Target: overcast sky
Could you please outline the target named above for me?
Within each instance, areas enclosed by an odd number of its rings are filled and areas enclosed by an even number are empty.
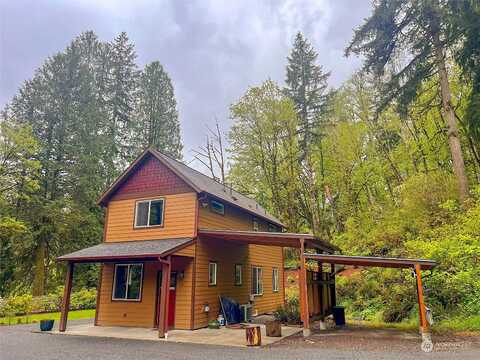
[[[332,73],[330,85],[336,87],[359,67],[360,61],[355,58],[344,58],[343,51],[355,28],[370,14],[371,0],[273,0],[269,1],[255,0],[191,1],[171,0],[63,0],[0,0],[0,108],[14,95],[23,81],[30,78],[47,57],[65,48],[73,38],[83,31],[92,30],[104,41],[110,40],[123,30],[135,44],[139,66],[158,59],[164,66],[173,80],[180,117],[185,160],[192,159],[191,151],[202,143],[206,124],[212,124],[218,118],[225,132],[229,128],[228,109],[250,86],[254,86],[269,78],[284,84],[286,59],[297,31],[302,31],[319,53],[319,63]]]

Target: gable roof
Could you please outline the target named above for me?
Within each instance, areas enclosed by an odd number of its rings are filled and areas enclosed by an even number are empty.
[[[206,193],[229,204],[240,208],[254,215],[264,219],[276,225],[284,226],[277,218],[270,214],[260,205],[254,200],[246,196],[190,167],[156,150],[149,148],[142,153],[117,179],[101,196],[97,202],[98,205],[105,206],[110,198],[115,192],[123,184],[130,174],[136,170],[142,163],[144,159],[150,155],[154,157],[171,170],[191,187],[196,193]]]

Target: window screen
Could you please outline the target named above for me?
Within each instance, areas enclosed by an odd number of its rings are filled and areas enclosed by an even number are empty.
[[[136,216],[136,226],[147,226],[148,222],[149,204],[149,202],[139,202],[137,203]]]

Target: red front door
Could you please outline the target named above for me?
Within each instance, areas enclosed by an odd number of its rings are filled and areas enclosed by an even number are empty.
[[[168,314],[168,328],[172,328],[174,327],[175,319],[175,313],[176,291],[176,272],[172,272],[171,274],[170,283],[169,296],[169,300],[168,307],[169,305]]]
[[[168,319],[167,324],[168,328],[173,328],[175,321],[175,313],[176,291],[176,272],[172,272],[170,280],[169,298],[168,313]],[[159,271],[157,278],[157,305],[156,309],[158,309],[158,304],[161,298],[161,289],[162,275],[162,271]],[[156,319],[155,323],[158,327],[160,313],[156,313]]]

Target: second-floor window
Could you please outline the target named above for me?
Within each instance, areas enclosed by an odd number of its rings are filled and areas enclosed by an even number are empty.
[[[135,218],[135,228],[142,228],[156,226],[163,226],[164,210],[164,199],[153,199],[155,200],[136,201]]]
[[[253,231],[259,231],[259,222],[258,218],[254,217],[253,218]]]
[[[224,215],[225,213],[225,211],[224,204],[218,201],[212,200],[211,200],[210,204],[211,208],[212,211],[221,215]]]

